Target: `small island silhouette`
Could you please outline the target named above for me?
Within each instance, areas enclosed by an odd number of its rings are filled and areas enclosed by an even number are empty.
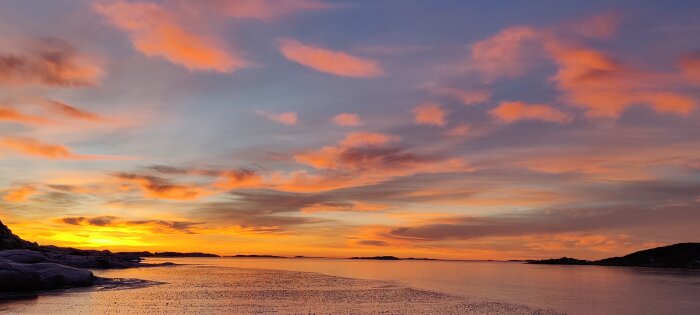
[[[556,259],[534,260],[530,260],[525,263],[532,264],[574,265],[622,266],[647,267],[670,268],[700,268],[700,243],[680,243],[671,245],[644,250],[636,252],[620,257],[615,257],[592,261],[564,257]]]

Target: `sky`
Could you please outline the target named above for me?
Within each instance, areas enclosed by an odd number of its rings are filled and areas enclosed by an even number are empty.
[[[700,240],[700,24],[697,1],[499,1],[171,0],[167,1],[87,0],[0,1],[0,219],[22,237],[42,244],[115,250],[200,251],[221,254],[261,254],[336,257],[383,255],[453,259],[525,259],[570,256],[595,260],[661,245]]]

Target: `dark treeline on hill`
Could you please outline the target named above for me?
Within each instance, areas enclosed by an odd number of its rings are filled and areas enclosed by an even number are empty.
[[[531,264],[581,265],[618,266],[652,267],[667,268],[700,268],[700,243],[680,243],[672,245],[644,250],[632,253],[625,256],[609,258],[595,261],[582,260],[565,257],[557,259],[535,260],[526,261]]]

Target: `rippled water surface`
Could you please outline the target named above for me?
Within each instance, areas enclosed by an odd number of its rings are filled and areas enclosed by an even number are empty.
[[[183,266],[96,271],[97,276],[116,278],[136,278],[165,283],[136,289],[120,290],[108,289],[67,292],[0,304],[0,312],[45,314],[108,313],[136,314],[217,313],[376,313],[403,314],[407,313],[524,314],[562,313],[579,314],[700,314],[700,271],[586,266],[553,266],[498,262],[394,261],[323,259],[198,258],[174,259],[152,259],[148,262],[172,261]]]

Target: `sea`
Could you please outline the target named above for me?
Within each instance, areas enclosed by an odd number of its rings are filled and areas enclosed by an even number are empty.
[[[700,314],[700,270],[625,267],[536,265],[518,262],[401,260],[397,261],[305,258],[154,258],[145,261],[151,263],[173,262],[177,265],[116,270],[94,270],[95,275],[109,278],[149,280],[144,284],[125,286],[99,286],[95,288],[74,289],[27,296],[14,300],[0,302],[0,313],[21,314],[656,314]]]

